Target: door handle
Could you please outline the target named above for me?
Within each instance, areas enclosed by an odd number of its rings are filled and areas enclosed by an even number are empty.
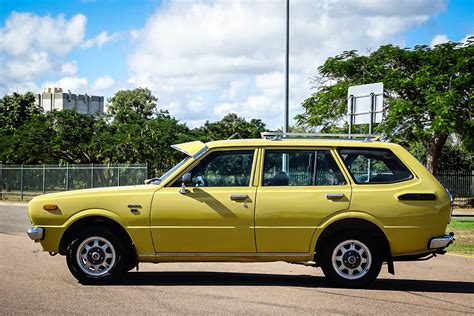
[[[247,199],[248,197],[248,195],[246,194],[231,194],[230,197],[231,200],[236,201],[242,201]]]
[[[340,199],[344,197],[344,194],[342,193],[327,193],[326,195],[327,199],[332,200]]]

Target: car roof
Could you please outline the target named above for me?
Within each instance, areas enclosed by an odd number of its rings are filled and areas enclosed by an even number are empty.
[[[258,138],[260,139],[238,139],[214,141],[206,143],[208,148],[248,147],[294,147],[292,146],[311,147],[315,146],[322,147],[357,147],[380,148],[386,148],[397,147],[398,145],[392,143],[377,141],[366,141],[358,139],[350,140],[352,139],[283,139],[281,140],[265,139]]]

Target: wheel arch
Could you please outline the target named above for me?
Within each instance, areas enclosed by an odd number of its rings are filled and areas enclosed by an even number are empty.
[[[345,217],[347,218],[338,219],[326,225],[316,238],[314,248],[315,253],[314,258],[315,262],[319,262],[321,251],[324,246],[333,234],[350,231],[361,232],[369,234],[375,238],[377,243],[382,251],[382,260],[391,263],[392,261],[390,244],[386,236],[381,227],[372,221],[366,218],[356,217]]]
[[[101,226],[108,228],[111,232],[117,233],[118,237],[124,241],[127,247],[127,249],[132,256],[136,257],[136,251],[135,246],[132,239],[125,229],[122,224],[111,218],[103,215],[87,215],[76,219],[77,220],[72,221],[62,235],[59,245],[59,252],[62,256],[66,254],[67,247],[72,238],[79,232],[85,228],[90,227],[94,225]]]

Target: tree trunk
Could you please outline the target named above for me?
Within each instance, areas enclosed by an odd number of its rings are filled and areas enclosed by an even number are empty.
[[[435,134],[427,145],[426,158],[426,166],[429,171],[433,174],[437,171],[438,164],[440,156],[441,156],[442,150],[446,142],[448,135],[446,134]]]

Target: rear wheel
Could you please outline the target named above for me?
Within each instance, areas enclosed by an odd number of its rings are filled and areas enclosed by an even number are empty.
[[[128,260],[128,255],[124,242],[105,227],[92,227],[77,234],[68,245],[67,250],[66,258],[69,269],[76,279],[82,283],[95,284],[107,282],[117,277],[126,271]]]
[[[360,287],[365,286],[375,280],[380,272],[382,263],[380,251],[375,240],[370,235],[357,232],[348,232],[332,238],[322,251],[321,258],[321,266],[326,277],[340,286],[349,287]]]

